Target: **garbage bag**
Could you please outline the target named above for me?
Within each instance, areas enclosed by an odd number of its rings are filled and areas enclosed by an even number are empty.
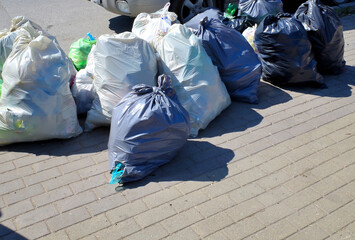
[[[344,56],[344,46],[343,27],[341,22],[335,11],[330,7],[322,4],[316,0],[309,0],[299,7],[294,16],[298,20],[302,23],[308,34],[309,39],[311,42],[317,64],[318,71],[323,74],[341,74],[345,65]]]
[[[68,55],[68,56],[72,61],[74,65],[78,71],[86,67],[87,62],[87,58],[90,52],[93,45],[96,44],[96,40],[91,40],[88,38],[80,38],[80,39],[73,43],[70,47],[70,51]]]
[[[208,19],[217,19],[221,21],[226,25],[229,27],[241,32],[248,27],[253,25],[248,16],[236,16],[235,18],[231,19],[227,17],[225,17],[223,13],[218,9],[214,8],[209,8],[203,12],[198,14],[183,25],[187,27],[192,29],[197,30],[199,29],[200,23],[205,17],[208,17]]]
[[[12,19],[12,21],[11,26],[9,30],[5,29],[1,31],[0,32],[0,77],[1,79],[3,66],[5,61],[10,54],[12,50],[13,45],[16,38],[19,34],[19,30],[23,28],[28,29],[29,27],[35,31],[40,32],[44,32],[42,28],[38,25],[27,18],[22,16],[18,16]]]
[[[255,38],[255,32],[257,27],[256,23],[253,27],[249,27],[243,31],[242,36],[243,34],[243,36],[248,42],[252,47],[255,52],[257,52],[257,51],[254,40]]]
[[[240,12],[239,14],[249,16],[251,21],[255,24],[259,24],[267,15],[275,15],[279,13],[283,12],[283,4],[281,0],[240,0],[239,3],[238,8]]]
[[[164,8],[154,13],[149,14],[147,13],[140,13],[134,20],[132,28],[132,32],[141,38],[149,42],[156,38],[160,38],[166,35],[168,30],[172,24],[179,22],[177,19],[177,15],[173,12],[168,12],[168,11],[170,5],[169,1],[164,7]]]
[[[97,39],[96,49],[94,53],[94,86],[96,94],[91,108],[88,112],[87,118],[85,124],[85,131],[89,131],[98,126],[109,126],[111,121],[112,111],[115,106],[125,95],[131,91],[134,85],[143,83],[152,86],[156,86],[156,80],[158,68],[157,65],[157,58],[153,48],[144,40],[129,32],[125,32],[120,34],[110,35],[106,34],[101,36]]]
[[[3,78],[2,92],[0,100],[0,145],[8,144],[18,142],[33,141],[57,138],[69,138],[79,135],[82,131],[77,119],[76,108],[74,101],[69,88],[69,83],[70,79],[74,78],[76,72],[74,66],[61,48],[54,37],[39,32],[29,25],[25,28],[21,28],[14,43],[10,54],[5,61],[2,74]]]
[[[149,86],[142,84],[134,86],[132,91],[121,100],[113,110],[108,148],[109,154],[109,164],[110,170],[113,170],[113,177],[110,183],[124,183],[134,181],[141,179],[149,174],[161,165],[171,161],[186,142],[189,135],[189,115],[179,102],[175,92],[171,85],[171,77],[162,75],[158,79],[158,87]]]
[[[316,62],[313,55],[310,42],[308,38],[307,33],[301,23],[295,19],[289,14],[279,14],[276,16],[268,15],[259,25],[255,33],[255,42],[262,64],[262,78],[276,85],[307,83],[312,83],[316,86],[322,86],[324,82],[322,76],[316,71]]]
[[[230,28],[219,21],[215,19],[208,19],[207,17],[202,21],[201,21],[199,30],[196,34],[202,41],[203,46],[215,66],[217,66],[222,80],[226,86],[231,97],[235,100],[251,103],[257,103],[258,101],[257,93],[261,75],[261,63],[253,49],[243,36],[239,32],[230,30]]]
[[[179,24],[174,24],[169,30],[167,35],[159,41],[154,42],[154,45],[161,58],[162,67],[165,74],[172,76],[173,82],[173,87],[176,91],[179,99],[183,107],[189,112],[190,118],[190,136],[197,137],[199,129],[203,129],[226,108],[230,105],[231,101],[225,86],[221,80],[216,65],[215,67],[204,49],[200,40],[187,28],[183,25]]]
[[[87,61],[87,65],[85,69],[81,69],[76,75],[75,81],[71,89],[72,94],[74,98],[77,108],[77,114],[85,114],[91,109],[92,103],[95,97],[95,91],[93,83],[94,75],[93,77],[94,65],[94,52],[96,48],[94,44],[88,56]]]

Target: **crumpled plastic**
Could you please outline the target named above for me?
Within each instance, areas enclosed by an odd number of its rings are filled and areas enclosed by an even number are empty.
[[[158,41],[153,42],[156,50],[161,58],[162,72],[171,76],[173,81],[173,86],[182,105],[188,112],[190,116],[190,136],[197,137],[199,129],[203,129],[226,108],[231,104],[231,100],[224,84],[221,80],[217,67],[213,65],[212,61],[204,49],[200,40],[186,27],[180,24],[174,24],[169,30],[167,35]]]
[[[255,33],[255,42],[262,64],[262,79],[276,85],[295,84],[306,84],[311,83],[315,86],[324,87],[324,82],[322,77],[317,71],[316,64],[309,39],[306,31],[300,22],[295,19],[289,14],[278,14],[277,16],[269,15],[260,23]]]
[[[255,52],[257,52],[257,50],[254,42],[255,36],[255,32],[257,27],[256,23],[253,27],[248,27],[248,28],[244,30],[242,34],[248,42],[252,47]]]
[[[87,38],[80,38],[80,39],[73,43],[70,47],[70,51],[68,55],[68,56],[72,61],[74,65],[78,71],[85,68],[87,63],[87,59],[93,45],[96,44],[96,40],[91,40]]]
[[[87,118],[85,124],[85,131],[89,131],[100,126],[109,126],[111,122],[112,111],[116,104],[127,94],[132,90],[132,87],[138,84],[146,84],[152,86],[156,86],[156,80],[158,72],[157,57],[151,45],[144,40],[129,32],[111,35],[108,34],[100,36],[97,40],[96,49],[94,53],[94,79],[95,97],[92,103],[92,107],[88,112]]]
[[[179,22],[177,15],[173,12],[168,12],[168,11],[170,5],[169,1],[164,7],[164,8],[154,13],[140,13],[135,19],[132,28],[132,32],[141,38],[149,42],[156,38],[160,38],[164,37],[167,33],[172,24]]]
[[[91,109],[92,103],[95,97],[95,90],[93,82],[94,76],[94,52],[96,48],[94,44],[88,56],[87,60],[87,64],[85,68],[80,70],[76,75],[75,81],[71,88],[71,91],[75,101],[77,108],[77,114],[85,114]]]
[[[134,86],[131,92],[124,97],[117,105],[113,111],[108,147],[109,157],[109,167],[113,174],[110,183],[124,183],[139,180],[146,176],[160,166],[167,163],[173,159],[186,142],[189,135],[189,116],[185,109],[181,106],[174,90],[171,86],[171,80],[169,76],[162,75],[158,79],[158,87],[149,86],[142,84]]]
[[[222,80],[224,83],[230,95],[233,100],[241,101],[251,103],[258,103],[258,98],[257,93],[261,75],[261,63],[256,54],[250,45],[238,31],[231,31],[229,27],[225,25],[218,20],[214,19],[209,19],[206,17],[200,24],[200,28],[196,34],[202,41],[203,46],[215,66],[217,66]]]
[[[281,0],[240,0],[239,3],[238,8],[241,13],[239,14],[249,16],[249,20],[253,22],[253,24],[258,24],[268,15],[276,15],[283,12],[283,4]]]
[[[5,61],[10,54],[12,50],[13,45],[16,38],[19,34],[21,28],[27,28],[28,24],[29,25],[36,31],[45,33],[45,31],[38,25],[27,18],[22,16],[18,16],[12,19],[11,27],[8,29],[10,30],[5,29],[1,31],[0,32],[0,79],[2,75],[2,69]]]
[[[27,22],[18,30],[16,39],[13,44],[11,52],[8,56],[4,64],[2,73],[3,79],[2,92],[0,100],[0,145],[11,144],[9,143],[44,140],[55,138],[69,138],[79,135],[82,131],[77,119],[76,108],[74,101],[69,88],[69,81],[74,78],[76,72],[74,66],[61,48],[54,37],[38,30],[31,22]]]
[[[323,74],[338,74],[342,73],[345,65],[344,56],[344,46],[343,27],[341,22],[335,11],[330,7],[322,4],[317,0],[309,0],[300,6],[294,15],[296,19],[302,23],[308,34],[309,39],[311,42],[317,64],[318,71]]]

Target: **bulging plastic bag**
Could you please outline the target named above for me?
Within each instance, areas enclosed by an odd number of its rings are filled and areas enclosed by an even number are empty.
[[[314,86],[323,86],[324,82],[322,76],[316,71],[316,63],[307,34],[302,24],[288,14],[280,14],[277,16],[268,15],[259,25],[255,33],[255,42],[262,64],[262,78],[276,85],[307,83],[313,83]]]
[[[253,21],[253,23],[258,24],[268,15],[276,15],[283,12],[283,4],[281,0],[240,0],[239,3],[238,8],[241,13],[239,14],[249,16],[251,21]]]
[[[242,34],[244,37],[252,47],[255,52],[257,52],[257,51],[254,40],[255,38],[255,32],[257,27],[256,23],[253,27],[248,27],[248,28],[244,30]]]
[[[257,93],[261,75],[261,64],[258,57],[244,37],[237,31],[231,31],[230,28],[219,21],[215,19],[207,19],[207,17],[202,21],[201,21],[199,30],[196,34],[202,41],[203,46],[215,66],[217,66],[222,80],[226,86],[229,93],[232,99],[252,103],[257,103],[258,101]]]
[[[22,28],[28,29],[30,28],[37,32],[44,32],[42,28],[38,25],[27,18],[22,16],[18,16],[14,18],[13,17],[11,26],[9,30],[5,29],[1,31],[0,32],[0,79],[2,74],[2,69],[5,61],[10,54],[11,53],[14,42],[19,33]]]
[[[172,160],[185,143],[189,135],[189,117],[187,112],[181,105],[178,100],[174,90],[171,86],[171,78],[163,75],[158,78],[158,87],[147,86],[143,84],[134,86],[132,91],[119,102],[113,111],[108,147],[109,155],[109,166],[113,173],[110,183],[124,183],[139,180],[146,176],[160,166]]]
[[[87,63],[87,59],[93,45],[96,44],[96,40],[92,40],[88,38],[80,38],[80,39],[73,43],[70,47],[70,51],[68,55],[68,56],[72,61],[74,65],[78,71],[85,68]]]
[[[309,39],[311,42],[317,64],[317,68],[320,73],[327,74],[341,74],[345,65],[344,56],[344,47],[343,26],[335,11],[330,7],[322,4],[317,0],[309,0],[299,7],[295,14],[295,18],[302,23],[308,34]]]
[[[201,13],[198,14],[183,25],[194,30],[198,30],[200,25],[200,22],[206,17],[208,17],[208,19],[217,19],[219,20],[229,27],[241,32],[245,29],[250,26],[252,26],[252,22],[250,21],[248,16],[236,16],[235,18],[231,18],[225,17],[223,13],[218,9],[214,8],[210,8]]]
[[[88,56],[87,60],[87,64],[85,69],[81,69],[76,75],[75,81],[71,89],[72,94],[74,98],[77,108],[77,114],[85,114],[91,109],[92,103],[95,97],[95,89],[93,83],[94,75],[93,77],[94,69],[94,52],[96,48],[94,44]]]
[[[169,1],[164,7],[164,8],[154,13],[149,14],[147,13],[140,13],[135,19],[132,28],[132,32],[141,38],[149,42],[150,42],[155,38],[160,38],[165,36],[172,24],[178,22],[176,14],[172,12],[168,12],[168,11],[170,5]]]
[[[5,62],[3,68],[3,79],[2,92],[0,100],[0,145],[8,144],[18,142],[33,141],[57,138],[69,138],[79,135],[82,131],[79,125],[77,117],[75,104],[69,88],[69,83],[70,79],[74,78],[76,72],[72,63],[60,47],[55,38],[37,31],[29,25],[25,28],[20,29],[13,45],[12,50]]]
[[[159,41],[154,43],[156,49],[161,58],[164,73],[171,76],[173,80],[173,87],[176,91],[179,99],[183,107],[189,112],[190,118],[190,136],[197,137],[199,129],[203,129],[226,108],[230,105],[231,101],[225,86],[221,80],[216,65],[215,67],[204,49],[200,40],[188,29],[184,25],[178,24],[174,24],[169,30],[167,35]]]
[[[127,93],[131,91],[133,86],[139,84],[146,84],[152,86],[156,86],[156,78],[158,73],[157,58],[153,48],[144,40],[129,32],[112,35],[103,35],[98,38],[95,52],[94,53],[94,86],[96,94],[91,108],[88,112],[87,118],[85,124],[85,131],[89,131],[98,126],[109,126],[111,121],[112,111],[114,107]]]

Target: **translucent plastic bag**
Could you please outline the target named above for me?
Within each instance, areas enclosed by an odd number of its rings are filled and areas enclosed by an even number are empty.
[[[155,13],[150,14],[146,13],[140,13],[135,19],[133,24],[132,31],[135,34],[139,37],[149,42],[150,42],[155,38],[160,38],[166,35],[168,31],[172,24],[178,22],[176,14],[172,12],[168,12],[168,11],[170,5],[169,1],[164,7],[164,8]]]
[[[77,114],[85,114],[91,109],[92,103],[95,97],[95,89],[93,84],[94,74],[93,76],[94,68],[94,52],[96,48],[94,44],[91,50],[87,59],[87,63],[86,68],[79,71],[76,75],[75,81],[71,89],[77,108]]]
[[[30,24],[26,27],[19,30],[18,35],[13,45],[12,50],[5,62],[3,68],[3,79],[2,92],[0,100],[0,145],[8,144],[18,142],[33,141],[57,138],[69,138],[79,135],[82,131],[78,122],[75,104],[69,88],[70,79],[74,78],[76,72],[73,65],[53,36],[43,34],[35,30]]]
[[[1,77],[2,69],[5,61],[10,54],[12,50],[13,45],[16,38],[19,34],[20,29],[25,28],[29,29],[29,25],[33,31],[38,32],[44,33],[43,29],[38,25],[27,18],[20,16],[18,16],[14,18],[13,17],[11,26],[9,30],[5,29],[1,31],[0,32],[0,79]]]
[[[173,87],[176,91],[179,99],[182,105],[188,112],[190,116],[190,135],[196,137],[200,129],[206,128],[208,124],[226,108],[230,105],[231,100],[224,84],[221,80],[217,67],[213,65],[212,61],[204,49],[200,40],[186,27],[180,24],[174,24],[169,30],[167,35],[159,41],[155,42],[155,47],[161,58],[162,67],[165,74],[172,76],[173,82]]]
[[[86,67],[87,62],[87,58],[90,52],[93,45],[96,44],[96,40],[92,40],[88,38],[80,38],[80,39],[73,43],[70,47],[70,51],[68,55],[68,56],[72,61],[74,65],[78,71]]]
[[[255,32],[257,27],[256,23],[253,27],[248,27],[248,28],[244,30],[242,34],[244,37],[252,47],[255,52],[257,52],[257,51],[254,40],[255,38]]]
[[[96,49],[94,53],[94,86],[96,94],[91,108],[88,112],[87,118],[85,124],[85,131],[89,131],[98,126],[109,126],[111,121],[112,111],[114,107],[125,95],[131,91],[133,86],[139,84],[146,84],[152,86],[156,86],[156,80],[158,72],[157,58],[153,48],[149,43],[130,32],[124,32],[124,33],[112,35],[102,35],[97,40]]]
[[[174,90],[171,86],[171,79],[167,76],[160,76],[158,80],[158,87],[147,86],[143,84],[134,86],[132,91],[121,100],[114,109],[113,113],[108,146],[109,158],[109,166],[113,173],[110,183],[124,183],[141,179],[149,174],[161,165],[171,161],[186,142],[189,135],[189,117],[187,112],[181,105],[178,100]]]

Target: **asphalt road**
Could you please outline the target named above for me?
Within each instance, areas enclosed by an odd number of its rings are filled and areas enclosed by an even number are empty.
[[[86,0],[0,0],[0,31],[11,26],[11,19],[16,16],[24,16],[30,19],[45,29],[51,34],[55,36],[63,49],[68,55],[71,44],[78,39],[86,35],[87,32],[91,32],[93,36],[97,37],[103,34],[118,33],[131,30],[133,19],[125,16],[121,16],[108,12],[103,8],[93,3]]]

